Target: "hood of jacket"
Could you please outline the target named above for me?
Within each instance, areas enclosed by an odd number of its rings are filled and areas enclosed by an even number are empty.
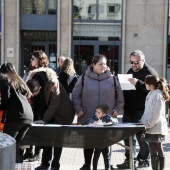
[[[54,83],[55,85],[57,81],[58,81],[56,73],[53,69],[49,68],[39,68],[35,69],[29,72],[28,77],[27,76],[26,82],[29,80],[31,80],[35,74],[42,72],[45,72],[47,77],[48,81]]]
[[[104,80],[110,77],[111,75],[110,69],[108,66],[105,72],[99,75],[94,72],[93,71],[93,67],[91,66],[89,66],[86,71],[86,75],[92,79],[99,80]]]

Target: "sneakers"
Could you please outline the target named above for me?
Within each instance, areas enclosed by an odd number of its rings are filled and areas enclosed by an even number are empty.
[[[90,165],[85,164],[78,170],[91,170]]]
[[[47,166],[43,164],[41,164],[41,165],[35,168],[35,170],[49,170],[49,167],[51,166]]]
[[[55,168],[53,167],[49,170],[59,170],[59,168]]]
[[[120,169],[130,169],[129,160],[130,159],[125,159],[124,163],[120,164],[115,165]]]
[[[28,159],[33,157],[33,153],[25,153],[23,157],[24,157],[24,160]]]
[[[36,155],[33,156],[33,157],[29,159],[29,162],[39,161],[40,159],[40,154]]]
[[[137,170],[143,168],[148,168],[149,167],[149,163],[148,163],[144,160],[140,160],[137,167],[134,169]]]
[[[113,167],[113,165],[110,165],[110,170],[115,170]]]

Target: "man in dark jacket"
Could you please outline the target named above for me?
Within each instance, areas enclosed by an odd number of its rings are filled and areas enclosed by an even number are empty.
[[[130,83],[134,85],[136,89],[137,90],[124,90],[124,96],[125,102],[124,109],[124,113],[123,117],[122,122],[125,122],[138,123],[142,116],[144,112],[145,104],[145,99],[148,93],[145,86],[144,79],[147,75],[158,75],[156,71],[150,66],[146,63],[145,62],[145,56],[143,52],[138,50],[136,50],[130,54],[130,61],[131,67],[128,71],[127,74],[132,74],[133,76],[134,77],[129,79]],[[133,142],[134,148],[133,153],[135,157],[136,155],[136,138],[137,138],[140,148],[139,152],[137,156],[137,160],[139,161],[138,166],[137,168],[146,167],[150,166],[149,165],[150,154],[149,153],[149,146],[147,142],[143,141],[142,141],[140,137],[135,135],[134,137],[133,135]],[[126,158],[124,162],[125,163],[119,164],[116,166],[120,169],[128,169],[130,168],[129,161],[129,151],[127,150],[126,149],[125,154]],[[129,141],[130,140],[126,139],[124,141],[126,146],[129,146]]]
[[[39,95],[39,106],[37,104],[36,107],[41,107],[42,108],[36,110],[43,110],[43,114],[42,111],[37,116],[38,120],[40,117],[40,120],[34,121],[34,123],[41,124],[46,124],[50,123],[57,124],[71,124],[74,118],[75,112],[71,101],[67,93],[64,88],[59,82],[57,78],[56,74],[52,69],[48,68],[41,68],[33,70],[29,74],[27,80],[27,84],[31,91],[34,97],[38,95]],[[41,165],[35,169],[48,169],[50,166],[50,161],[52,157],[52,148],[50,147],[43,147],[43,152],[42,156]],[[59,162],[62,150],[62,148],[60,147],[54,147],[54,156],[51,165],[51,170],[59,170],[60,164]]]

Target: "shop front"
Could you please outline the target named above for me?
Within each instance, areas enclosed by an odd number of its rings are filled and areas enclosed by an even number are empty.
[[[73,48],[72,55],[73,55],[77,73],[82,75],[81,71],[81,64],[85,62],[88,65],[90,65],[92,59],[95,54],[104,54],[107,58],[107,63],[111,70],[112,74],[117,74],[121,69],[121,51],[122,45],[121,47],[122,21],[122,13],[121,15],[122,1],[120,0],[85,0],[87,1],[82,0],[78,1],[79,0],[73,0],[73,35],[72,39],[73,43]]]

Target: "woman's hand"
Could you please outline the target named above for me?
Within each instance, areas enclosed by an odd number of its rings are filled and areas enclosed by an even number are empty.
[[[84,115],[83,111],[80,111],[78,114],[78,116],[79,118],[83,116]]]
[[[112,117],[117,118],[118,114],[119,113],[115,110],[113,110],[112,113]]]

